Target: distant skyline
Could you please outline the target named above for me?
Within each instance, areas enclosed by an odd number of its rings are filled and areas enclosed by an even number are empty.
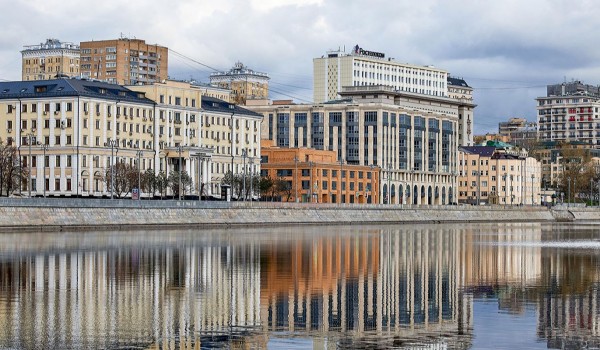
[[[511,0],[497,2],[457,0],[447,2],[431,0],[407,1],[280,0],[166,1],[128,1],[108,0],[97,3],[92,7],[83,7],[79,3],[53,0],[18,1],[4,4],[3,13],[3,34],[0,38],[0,80],[21,80],[21,51],[25,45],[40,44],[50,37],[68,42],[113,39],[122,35],[144,39],[147,43],[164,45],[172,50],[169,54],[169,76],[174,79],[192,79],[207,83],[211,68],[228,71],[238,60],[252,69],[270,74],[271,99],[293,99],[300,103],[312,100],[312,59],[332,50],[345,47],[348,52],[356,43],[368,50],[382,52],[398,61],[419,65],[433,65],[467,81],[474,89],[475,102],[478,106],[475,113],[475,133],[496,132],[498,123],[512,117],[522,117],[535,122],[535,98],[546,94],[546,85],[575,79],[593,85],[600,85],[600,47],[596,45],[596,14],[600,14],[600,2],[587,0],[577,2],[536,0],[526,2]]]

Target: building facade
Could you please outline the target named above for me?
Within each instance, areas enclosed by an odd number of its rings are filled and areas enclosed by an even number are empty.
[[[599,117],[600,99],[600,94],[597,87],[585,85],[578,81],[567,83],[551,85],[547,86],[547,96],[537,98],[536,103],[539,141],[554,141],[565,142],[580,141],[586,143],[589,147],[600,148],[600,121]]]
[[[379,167],[374,167],[355,165],[345,165],[339,162],[335,151],[319,150],[304,148],[297,148],[263,147],[267,144],[272,145],[273,141],[264,141],[261,151],[261,176],[273,179],[286,181],[289,185],[288,193],[278,193],[282,201],[293,202],[334,203],[379,203],[379,192],[372,189],[379,189],[379,177],[380,171]]]
[[[458,131],[459,139],[459,145],[464,146],[472,146],[474,142],[473,140],[474,110],[476,106],[473,102],[473,88],[468,85],[464,79],[452,77],[448,76],[447,84],[448,92],[448,97],[454,99],[459,103],[458,107],[459,119]]]
[[[397,62],[392,58],[384,58],[386,54],[365,50],[356,45],[352,51],[348,53],[344,50],[330,51],[321,57],[313,59],[313,77],[314,81],[313,92],[313,99],[315,103],[321,103],[339,98],[338,92],[342,91],[342,87],[353,86],[363,86],[382,85],[391,87],[395,90],[441,97],[448,97],[447,72],[430,66],[420,66]]]
[[[459,192],[458,201],[462,203],[477,205],[484,204],[518,205],[525,205],[540,204],[541,164],[534,158],[525,156],[492,146],[459,147],[459,169],[458,188]]]
[[[268,74],[254,71],[241,63],[237,62],[232,69],[226,72],[221,72],[211,73],[210,78],[210,84],[224,89],[231,90],[233,102],[237,104],[245,105],[247,100],[261,99],[268,99],[269,95],[269,78]]]
[[[336,152],[336,159],[344,164],[381,167],[382,171],[380,186],[380,202],[389,195],[391,204],[447,204],[456,201],[455,187],[458,140],[458,105],[453,99],[401,92],[385,86],[346,87],[342,92],[343,101],[319,104],[277,104],[248,107],[264,116],[262,136],[274,142],[276,146],[296,148],[303,147]]]
[[[21,51],[22,57],[22,81],[39,80],[47,80],[62,76],[73,77],[79,76],[80,72],[80,50],[79,45],[61,41],[57,39],[47,39],[45,43],[41,43],[38,45],[28,45]]]
[[[145,40],[124,38],[117,39],[81,42],[81,77],[100,80],[115,84],[126,85],[149,84],[162,81],[168,78],[168,48],[158,45],[145,44]]]
[[[41,82],[14,82],[0,83],[0,117],[6,125],[0,130],[0,138],[18,147],[22,167],[31,168],[31,184],[24,179],[21,191],[36,196],[58,196],[109,197],[112,189],[104,181],[106,170],[117,161],[139,166],[141,173],[152,168],[156,174],[183,170],[190,176],[192,183],[187,194],[219,197],[221,181],[225,174],[233,168],[234,173],[242,172],[243,154],[256,159],[253,171],[260,172],[260,123],[262,116],[224,101],[208,97],[202,97],[201,90],[187,83],[169,82],[145,86],[133,86],[129,89],[118,85],[77,79],[57,79]],[[150,197],[154,194],[142,193],[142,197]]]
[[[245,170],[254,173],[260,172],[260,124],[262,116],[228,102],[205,95],[205,87],[186,82],[167,80],[149,85],[128,86],[131,90],[144,92],[148,98],[156,102],[156,113],[159,123],[155,132],[159,148],[167,159],[166,167],[176,165],[179,158],[179,146],[183,146],[183,167],[194,177],[196,167],[186,165],[187,160],[200,162],[198,173],[202,174],[203,195],[220,197],[221,193],[220,189],[224,176],[233,169],[233,174],[241,174],[246,160],[257,160]]]

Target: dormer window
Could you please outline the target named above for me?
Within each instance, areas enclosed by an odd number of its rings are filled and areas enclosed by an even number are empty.
[[[36,86],[35,88],[35,92],[38,93],[43,93],[47,91],[47,86]]]
[[[119,96],[125,97],[126,96],[126,92],[124,91],[119,91]]]
[[[9,89],[5,89],[1,92],[4,93],[8,93]]]
[[[99,91],[100,94],[106,94],[107,90],[103,88],[100,88]]]

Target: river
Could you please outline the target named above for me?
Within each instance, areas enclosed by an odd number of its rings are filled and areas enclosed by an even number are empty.
[[[600,347],[599,267],[600,255],[599,224],[517,223],[486,224],[366,226],[304,226],[200,230],[33,233],[0,233],[0,349],[194,349],[218,347],[240,349],[348,349],[352,348],[447,349],[532,349]]]

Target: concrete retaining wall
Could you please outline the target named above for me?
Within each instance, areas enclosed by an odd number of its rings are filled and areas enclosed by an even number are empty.
[[[106,207],[96,208],[68,207],[59,208],[47,207],[23,207],[10,206],[0,207],[0,229],[5,232],[19,230],[52,231],[70,229],[122,229],[148,226],[195,226],[199,227],[245,225],[325,224],[416,223],[469,222],[482,222],[509,221],[520,222],[543,221],[555,221],[552,212],[544,208],[521,208],[507,209],[487,207],[453,207],[403,208],[388,206],[327,207],[313,206],[258,206],[251,207],[211,208],[113,208]]]

